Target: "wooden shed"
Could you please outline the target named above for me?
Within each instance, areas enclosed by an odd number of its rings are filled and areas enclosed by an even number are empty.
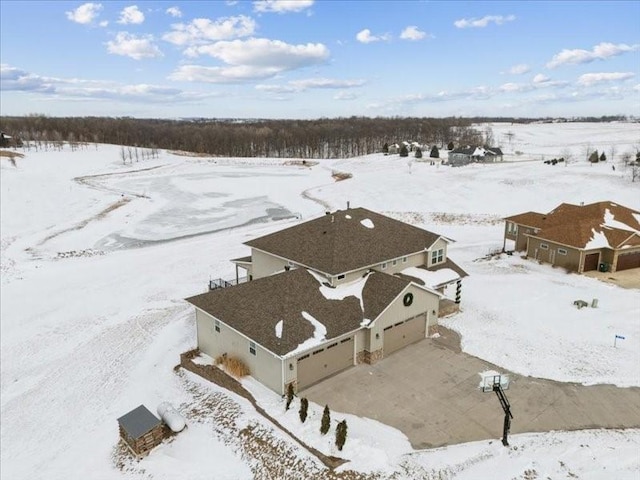
[[[140,457],[145,455],[153,448],[161,443],[164,437],[164,427],[162,422],[144,406],[141,405],[118,419],[119,427],[120,437],[136,456]]]

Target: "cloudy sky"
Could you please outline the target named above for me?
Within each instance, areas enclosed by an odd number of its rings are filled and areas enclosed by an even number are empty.
[[[156,2],[95,1],[90,3],[57,1],[0,1],[0,113],[4,115],[45,114],[53,116],[99,115],[144,117],[305,118],[349,116],[526,116],[640,115],[640,1],[498,2],[285,0]]]

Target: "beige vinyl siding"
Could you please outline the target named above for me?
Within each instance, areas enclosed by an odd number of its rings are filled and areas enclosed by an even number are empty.
[[[536,233],[534,228],[529,227],[520,225],[518,225],[515,247],[515,251],[526,251],[527,247],[528,235],[533,235]]]
[[[384,328],[397,322],[403,320],[413,317],[427,311],[429,324],[434,326],[437,322],[437,315],[439,308],[439,297],[435,294],[424,290],[413,285],[409,285],[389,306],[376,320],[370,330],[370,335],[369,339],[370,345],[368,351],[373,352],[383,348]],[[408,307],[403,304],[403,300],[406,293],[413,293],[413,303]]]
[[[345,283],[351,282],[360,279],[369,269],[363,269],[345,274],[344,278],[338,280],[337,276],[332,277],[333,281],[332,285],[335,286]]]
[[[368,329],[364,328],[364,329],[358,331],[355,336],[355,344],[356,342],[355,348],[356,354],[364,350],[370,351],[369,333]]]
[[[272,275],[277,272],[283,271],[288,264],[287,260],[286,260],[252,248],[252,274],[254,280]]]
[[[434,265],[438,265],[442,263],[446,260],[447,256],[447,242],[441,238],[436,241],[426,253],[427,266],[430,267]],[[443,248],[443,258],[442,262],[432,263],[432,253],[439,250]]]
[[[569,271],[578,271],[580,263],[581,250],[565,246],[541,239],[533,237],[529,237],[529,247],[527,253],[528,257],[536,259],[542,262],[565,268]],[[561,253],[562,250],[566,251],[566,256]],[[542,248],[542,244],[547,245],[546,249]]]
[[[381,268],[382,263],[369,267],[345,274],[345,278],[341,279],[334,277],[334,286],[344,283],[354,281],[361,277],[371,269],[392,275],[400,272],[406,268],[411,267],[416,267],[424,264],[425,260],[424,252],[419,252],[409,255],[408,255],[394,259],[388,259],[385,263],[387,264],[385,269]],[[396,260],[396,266],[393,265],[393,260]],[[406,263],[402,259],[406,257]]]
[[[282,360],[256,343],[256,355],[250,354],[249,349],[250,340],[220,321],[220,332],[215,331],[215,321],[214,317],[196,308],[197,337],[198,348],[204,353],[214,358],[225,353],[229,356],[233,356],[242,360],[249,368],[252,376],[280,395],[284,393],[282,378]]]

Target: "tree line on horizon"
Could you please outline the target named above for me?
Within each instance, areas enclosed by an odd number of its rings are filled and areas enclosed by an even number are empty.
[[[408,141],[442,148],[447,145],[485,145],[494,143],[489,127],[481,131],[473,124],[500,121],[518,123],[544,120],[531,119],[476,117],[472,118],[453,117],[441,118],[415,117],[374,117],[324,118],[311,120],[275,119],[184,119],[180,120],[160,119],[140,119],[128,117],[55,117],[33,114],[20,117],[0,116],[0,130],[27,142],[42,142],[79,144],[88,143],[102,143],[136,147],[185,151],[213,156],[299,158],[317,159],[326,158],[346,158],[380,152],[384,144]],[[607,121],[624,119],[624,117],[600,117]]]
[[[380,152],[384,144],[390,142],[413,141],[423,144],[444,146],[453,141],[457,144],[483,144],[483,133],[472,127],[471,120],[460,118],[375,118],[359,117],[307,120],[281,120],[263,119],[241,120],[207,119],[179,120],[157,119],[139,119],[127,117],[50,117],[42,115],[30,115],[21,117],[0,117],[0,130],[37,146],[39,142],[80,144],[95,143],[185,151],[215,156],[301,158],[315,159],[328,158],[345,158]]]

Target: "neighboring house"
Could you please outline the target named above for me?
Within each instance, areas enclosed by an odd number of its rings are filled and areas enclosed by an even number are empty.
[[[467,146],[465,147],[458,147],[448,152],[448,164],[452,166],[460,166],[475,162],[490,163],[498,161],[503,161],[503,153],[499,147],[481,147]]]
[[[196,307],[197,341],[201,351],[215,358],[222,355],[239,357],[250,368],[252,376],[279,394],[283,394],[291,382],[299,391],[332,374],[359,363],[373,363],[413,342],[423,339],[437,326],[439,312],[458,306],[444,297],[443,292],[448,285],[456,286],[456,304],[460,301],[461,279],[467,274],[446,256],[450,239],[362,208],[354,208],[335,212],[245,243],[251,250],[251,256],[233,260],[237,267],[246,270],[250,281],[192,297],[186,300]]]
[[[7,147],[11,145],[13,140],[13,137],[9,135],[4,132],[0,132],[0,147]]]
[[[504,248],[507,241],[513,242],[513,249],[517,251],[526,251],[526,256],[547,263],[563,267],[570,271],[581,273],[598,269],[612,272],[634,268],[640,268],[640,212],[608,201],[584,205],[575,205],[563,203],[547,214],[528,212],[505,218]]]

